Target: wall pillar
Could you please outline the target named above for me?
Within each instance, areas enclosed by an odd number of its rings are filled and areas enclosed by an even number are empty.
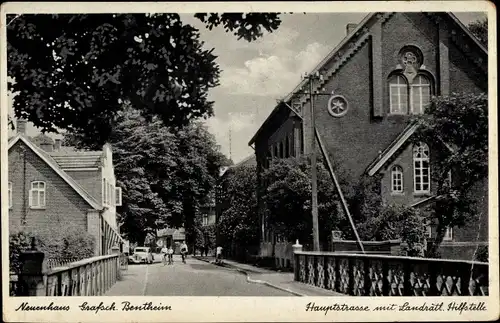
[[[46,291],[44,279],[45,266],[44,259],[44,253],[40,251],[36,250],[35,242],[35,238],[32,238],[32,245],[31,250],[28,250],[20,254],[21,270],[18,279],[20,285],[19,296],[46,296]]]
[[[438,24],[439,32],[439,44],[438,48],[439,76],[439,83],[438,81],[439,90],[438,94],[444,96],[449,95],[450,89],[450,83],[449,60],[449,39],[448,30],[446,25],[442,23]]]
[[[384,83],[382,69],[382,22],[378,20],[372,28],[372,36],[371,40],[372,50],[371,56],[372,66],[373,97],[373,114],[375,117],[379,117],[383,116],[383,85]]]
[[[95,210],[88,210],[87,213],[87,232],[92,235],[95,239],[94,256],[98,256],[101,255],[100,251],[102,242],[100,221],[100,216],[99,211]]]

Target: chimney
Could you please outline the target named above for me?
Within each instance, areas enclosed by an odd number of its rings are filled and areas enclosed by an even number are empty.
[[[41,143],[40,146],[40,148],[44,150],[46,152],[52,152],[54,147],[54,145],[50,143]]]
[[[27,121],[25,119],[19,118],[18,117],[16,124],[16,130],[18,134],[21,134],[25,135],[26,133],[26,129]]]
[[[357,24],[351,23],[350,23],[346,25],[346,35],[349,35],[357,26]]]
[[[54,151],[59,151],[61,147],[61,139],[55,139],[54,147]]]

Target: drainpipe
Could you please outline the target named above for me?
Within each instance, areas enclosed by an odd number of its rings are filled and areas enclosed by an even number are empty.
[[[22,159],[23,163],[23,217],[20,223],[24,226],[26,224],[27,220],[27,205],[29,202],[26,196],[27,187],[26,180],[26,155],[25,157],[26,151],[25,149],[22,145],[20,149],[21,150],[20,155]]]

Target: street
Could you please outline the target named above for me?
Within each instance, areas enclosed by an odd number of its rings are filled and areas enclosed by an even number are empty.
[[[179,255],[174,255],[174,265],[164,265],[158,262],[150,265],[129,265],[128,270],[124,271],[123,279],[119,281],[107,292],[105,296],[211,296],[293,296],[292,294],[261,284],[247,282],[244,275],[233,270],[221,267],[188,257],[184,265]]]

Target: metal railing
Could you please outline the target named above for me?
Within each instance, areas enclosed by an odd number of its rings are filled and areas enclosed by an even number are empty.
[[[483,296],[488,295],[488,263],[469,261],[374,255],[352,254],[325,252],[309,252],[299,251],[294,254],[295,260],[294,273],[296,281],[335,291],[343,294],[355,296]]]
[[[119,268],[119,255],[115,254],[90,258],[71,263],[64,267],[55,268],[48,271],[44,276],[44,280],[46,291],[46,296],[101,296],[116,282]]]

